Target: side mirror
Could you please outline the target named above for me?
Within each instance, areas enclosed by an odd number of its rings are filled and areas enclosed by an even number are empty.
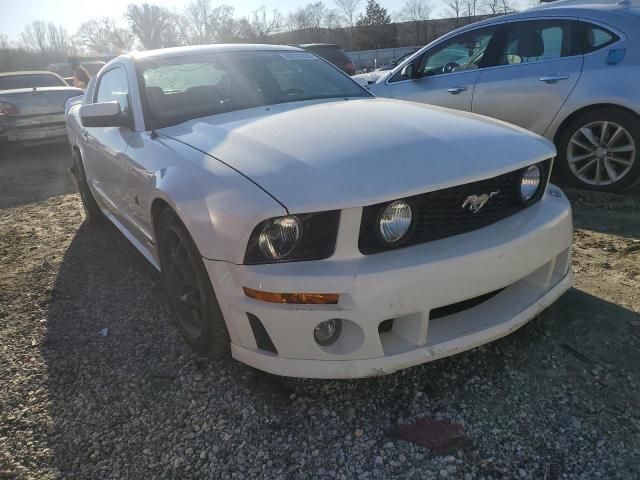
[[[120,104],[115,101],[82,105],[79,110],[81,122],[84,127],[130,127],[130,122],[127,116],[121,111]]]
[[[416,78],[416,74],[415,70],[414,65],[413,63],[410,63],[403,67],[401,74],[402,76],[410,79],[414,79]]]

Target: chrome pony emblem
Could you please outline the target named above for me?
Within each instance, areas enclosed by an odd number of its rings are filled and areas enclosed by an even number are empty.
[[[501,191],[497,191],[493,191],[488,194],[476,195],[472,195],[467,197],[462,205],[462,208],[468,208],[474,215],[483,208],[491,198],[497,195]]]

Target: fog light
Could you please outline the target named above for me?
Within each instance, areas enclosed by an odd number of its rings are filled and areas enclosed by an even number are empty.
[[[523,202],[526,202],[532,199],[537,193],[542,183],[541,178],[542,174],[540,168],[536,165],[532,165],[525,170],[521,178],[520,191],[520,195]]]
[[[397,242],[403,238],[408,232],[412,222],[412,211],[410,205],[406,202],[402,200],[398,200],[389,204],[382,212],[379,219],[379,231],[382,238],[387,244],[391,244]]]
[[[319,323],[314,330],[314,338],[317,343],[322,346],[328,346],[334,343],[338,338],[342,329],[342,321],[339,319],[332,319]]]

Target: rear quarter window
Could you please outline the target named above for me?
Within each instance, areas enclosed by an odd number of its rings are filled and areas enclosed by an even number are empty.
[[[606,28],[586,22],[581,22],[582,41],[584,53],[590,53],[606,47],[614,43],[620,39],[620,37]]]

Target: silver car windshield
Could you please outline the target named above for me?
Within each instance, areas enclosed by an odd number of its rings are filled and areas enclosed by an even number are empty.
[[[176,124],[195,118],[250,108],[305,100],[356,97],[372,97],[370,93],[337,69],[309,52],[280,50],[276,51],[249,51],[184,55],[175,58],[143,59],[138,61],[138,73],[141,83],[140,87],[146,100],[145,121],[152,129]]]

